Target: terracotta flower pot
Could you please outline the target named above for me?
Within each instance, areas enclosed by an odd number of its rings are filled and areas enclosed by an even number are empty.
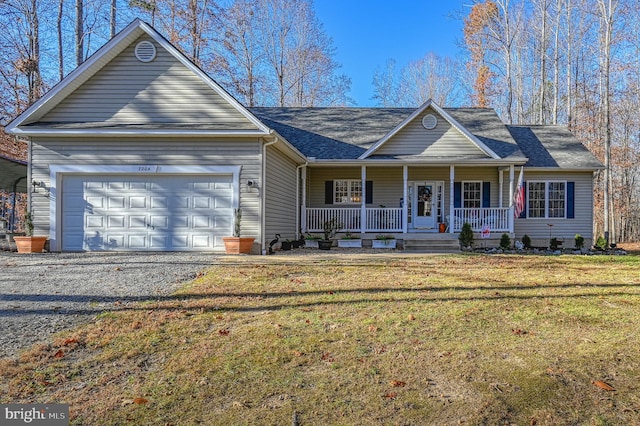
[[[251,237],[223,237],[223,241],[225,246],[225,250],[227,254],[250,254],[255,238]]]
[[[46,242],[48,237],[42,236],[14,236],[13,238],[16,243],[18,253],[42,253]]]

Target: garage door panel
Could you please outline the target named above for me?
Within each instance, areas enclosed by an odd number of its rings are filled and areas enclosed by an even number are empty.
[[[147,209],[147,197],[145,196],[130,196],[129,199],[129,208],[132,209]]]
[[[110,229],[119,228],[121,229],[125,228],[126,224],[126,217],[122,215],[110,215],[107,219],[107,227]]]
[[[150,215],[150,226],[156,230],[160,230],[167,229],[169,228],[169,217],[164,215],[159,215],[161,216],[156,215],[152,215],[151,217]]]
[[[122,181],[112,181],[107,183],[107,188],[110,190],[122,190],[127,188],[126,185],[126,183]]]
[[[62,249],[68,250],[214,250],[223,248],[222,237],[229,235],[232,230],[233,214],[232,204],[233,189],[231,176],[175,175],[109,175],[89,176],[72,175],[63,177],[63,230]]]
[[[211,242],[212,236],[209,234],[202,234],[198,235],[193,235],[192,238],[192,246],[195,248],[206,248],[211,247]]]
[[[170,217],[171,227],[175,229],[188,229],[189,227],[189,216],[187,215],[181,215],[179,216],[172,216]]]
[[[107,205],[109,209],[124,209],[125,207],[125,197],[123,196],[109,196],[107,199]]]
[[[173,249],[178,250],[188,249],[189,247],[189,236],[187,235],[172,235],[171,240],[171,244]]]
[[[232,205],[232,201],[231,197],[217,196],[218,197],[214,197],[214,206],[212,206],[216,209],[231,209]]]
[[[142,250],[146,248],[147,248],[147,235],[145,234],[130,234],[132,235],[128,235],[127,242],[127,246],[131,249],[138,249]]]
[[[86,225],[85,225],[88,230],[97,229],[99,230],[104,228],[104,216],[93,215],[91,216],[87,216],[86,219]]]
[[[158,209],[165,210],[167,209],[169,205],[168,201],[168,197],[164,196],[152,196],[150,199],[150,207],[153,211],[153,209]]]
[[[128,217],[129,226],[127,227],[130,229],[146,229],[147,227],[147,219],[146,215],[132,215]]]

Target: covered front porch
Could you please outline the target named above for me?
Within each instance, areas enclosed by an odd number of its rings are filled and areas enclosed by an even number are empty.
[[[427,167],[423,165],[405,166],[381,169],[374,166],[359,166],[360,179],[353,179],[354,167],[308,172],[303,168],[301,179],[303,186],[300,219],[300,228],[303,233],[322,233],[326,222],[334,219],[340,224],[341,232],[359,233],[365,238],[383,234],[414,234],[459,233],[464,223],[469,223],[475,233],[513,233],[513,209],[510,205],[514,189],[514,165],[494,167],[450,166]],[[323,190],[319,182],[309,181],[316,177],[324,182],[324,203],[317,205],[321,198],[315,193]],[[326,176],[333,176],[333,180],[325,180]],[[395,200],[396,206],[386,204]]]

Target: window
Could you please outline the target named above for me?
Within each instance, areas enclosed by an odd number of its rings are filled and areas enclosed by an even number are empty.
[[[334,180],[334,204],[360,204],[362,199],[362,180]]]
[[[566,218],[566,182],[560,181],[530,181],[528,184],[528,192],[527,196],[528,204],[528,218]]]
[[[462,207],[467,208],[480,208],[482,205],[482,182],[478,181],[473,181],[471,182],[464,182],[462,187],[463,191],[462,198]]]

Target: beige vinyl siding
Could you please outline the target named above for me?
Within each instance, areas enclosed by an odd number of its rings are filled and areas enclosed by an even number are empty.
[[[108,124],[190,123],[199,124],[224,124],[234,128],[255,129],[254,125],[200,78],[145,34],[137,40],[60,103],[57,107],[42,118],[40,122],[104,122]],[[157,56],[152,62],[144,63],[136,59],[134,52],[135,47],[140,40],[148,40],[156,46]]]
[[[593,176],[591,172],[575,173],[553,173],[536,172],[525,169],[524,176],[525,184],[529,181],[558,181],[575,182],[574,205],[575,218],[571,219],[553,218],[516,218],[514,222],[515,237],[520,240],[525,233],[532,239],[533,246],[548,246],[550,237],[564,239],[564,247],[574,247],[574,237],[578,232],[586,239],[585,246],[590,245],[593,239]],[[518,176],[516,171],[516,181]]]
[[[424,114],[420,115],[408,124],[376,151],[375,155],[418,155],[430,157],[463,157],[484,158],[488,157],[477,146],[433,110],[427,109]],[[423,127],[421,121],[425,114],[434,114],[438,119],[437,125],[433,130],[428,130]]]
[[[49,165],[155,165],[242,166],[240,177],[240,206],[242,210],[242,234],[260,239],[260,225],[261,221],[259,197],[255,196],[255,190],[249,190],[245,184],[248,179],[259,180],[261,176],[260,156],[261,142],[257,139],[218,140],[207,138],[183,138],[178,141],[174,138],[117,138],[116,140],[107,138],[70,138],[34,138],[32,145],[32,179],[45,184],[47,188],[51,187]],[[49,219],[50,203],[62,199],[60,194],[53,193],[47,198],[44,189],[32,195],[32,206],[36,231],[48,235],[50,227]],[[248,195],[246,191],[254,191]]]
[[[296,239],[296,212],[298,208],[296,204],[296,164],[275,147],[269,146],[266,153],[266,181],[264,186],[265,190],[265,240],[267,244],[274,238],[276,233],[280,234],[282,239]]]

